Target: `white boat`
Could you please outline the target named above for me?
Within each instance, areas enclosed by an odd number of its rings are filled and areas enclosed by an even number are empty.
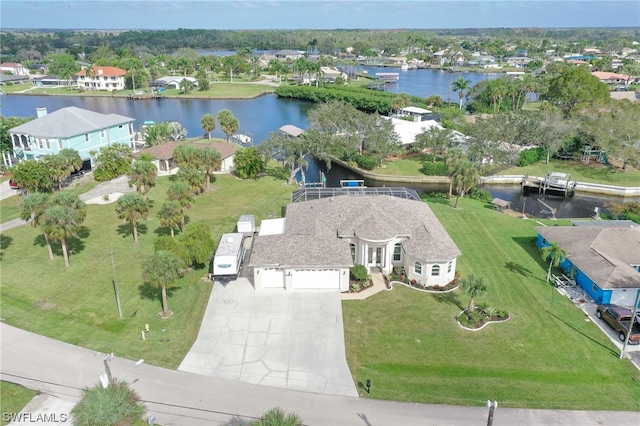
[[[239,133],[241,134],[236,134],[232,136],[232,139],[237,143],[241,145],[251,145],[252,143],[252,139],[250,135]]]
[[[401,70],[405,70],[403,71],[409,70],[409,65],[405,63],[406,64],[402,64],[401,66]]]

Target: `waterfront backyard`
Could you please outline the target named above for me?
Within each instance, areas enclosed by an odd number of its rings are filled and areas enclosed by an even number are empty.
[[[454,210],[446,198],[434,198],[427,200],[463,253],[458,266],[463,276],[471,273],[485,277],[489,291],[477,300],[507,311],[513,318],[505,323],[493,324],[478,332],[464,331],[456,326],[455,317],[469,300],[460,291],[439,295],[422,294],[403,287],[377,295],[365,301],[343,301],[347,358],[356,384],[372,379],[371,398],[476,406],[491,399],[512,407],[617,410],[640,410],[640,373],[626,360],[618,360],[615,347],[593,323],[586,322],[584,314],[545,282],[546,266],[532,244],[536,222],[502,215],[480,201],[462,199],[460,209]],[[155,317],[160,309],[159,293],[142,284],[141,264],[153,251],[153,238],[169,231],[160,227],[155,213],[164,200],[170,177],[163,177],[149,195],[155,206],[148,221],[141,226],[141,245],[134,246],[129,227],[116,218],[114,204],[90,205],[81,238],[72,241],[71,267],[66,270],[60,258],[50,263],[39,231],[27,225],[7,231],[2,236],[2,279],[0,307],[6,323],[74,344],[165,367],[176,368],[195,340],[213,284],[203,279],[207,269],[192,270],[170,291],[169,304],[175,315],[167,321]],[[232,231],[240,214],[255,214],[257,220],[281,216],[293,189],[272,176],[246,181],[222,174],[215,182],[215,190],[198,196],[195,205],[188,211],[189,221],[206,220],[216,241],[222,233]],[[119,286],[124,318],[118,318],[112,283],[114,276]],[[146,323],[151,326],[146,340],[141,341],[140,333]],[[111,265],[110,251],[114,251],[115,275]]]

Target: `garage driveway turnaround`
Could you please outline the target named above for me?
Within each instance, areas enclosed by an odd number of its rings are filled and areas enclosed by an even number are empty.
[[[359,396],[346,362],[340,293],[336,290],[318,291],[286,291],[282,289],[265,289],[256,291],[246,278],[240,278],[224,286],[215,283],[197,339],[178,369],[202,375],[294,390],[338,395]]]

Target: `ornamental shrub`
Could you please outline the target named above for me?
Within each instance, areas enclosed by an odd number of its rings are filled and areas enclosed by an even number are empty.
[[[545,158],[544,150],[539,147],[537,148],[533,148],[524,150],[520,153],[518,162],[518,166],[523,167],[533,164],[537,163]]]
[[[422,173],[428,176],[447,176],[447,167],[446,163],[442,162],[437,162],[425,161],[421,170]]]

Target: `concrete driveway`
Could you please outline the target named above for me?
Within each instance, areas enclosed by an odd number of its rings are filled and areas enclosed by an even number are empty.
[[[240,278],[224,286],[215,283],[197,340],[181,364],[179,370],[213,377],[294,390],[337,395],[359,396],[346,363],[340,293],[333,291],[285,291],[281,289],[268,289],[256,291],[246,278]]]

